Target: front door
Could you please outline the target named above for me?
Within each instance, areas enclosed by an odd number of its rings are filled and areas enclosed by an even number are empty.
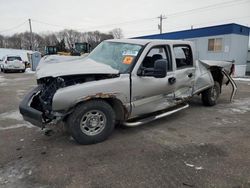
[[[132,113],[132,117],[153,112],[164,109],[170,106],[171,101],[173,101],[174,85],[169,83],[169,78],[173,77],[172,64],[170,56],[170,50],[169,46],[165,46],[159,45],[161,46],[154,46],[149,49],[147,53],[142,62],[138,71],[142,70],[144,68],[149,68],[153,69],[155,61],[159,59],[163,59],[167,60],[167,75],[163,78],[156,78],[152,76],[138,76],[138,74],[132,74],[131,78],[132,80],[132,91],[131,95]]]

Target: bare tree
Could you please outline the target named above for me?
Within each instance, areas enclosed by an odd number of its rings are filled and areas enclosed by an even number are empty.
[[[64,50],[72,48],[76,42],[86,42],[90,44],[92,48],[95,48],[98,44],[104,40],[109,39],[115,38],[119,38],[123,37],[121,29],[118,28],[113,30],[107,34],[99,31],[83,32],[79,32],[75,30],[70,30],[66,29],[56,33],[41,34],[33,33],[33,45],[34,49],[40,51],[40,52],[44,52],[45,46],[53,45],[54,46],[60,46],[61,50]],[[5,48],[22,49],[26,49],[27,51],[30,47],[30,33],[28,32],[22,32],[24,33],[15,34],[11,36],[4,36],[0,35],[0,47]]]
[[[43,34],[42,37],[44,39],[44,43],[46,46],[50,46],[55,45],[58,43],[58,40],[56,35],[52,33],[53,34]]]
[[[112,30],[111,33],[115,39],[120,39],[124,37],[123,33],[121,28],[116,28]]]
[[[4,48],[5,38],[4,36],[0,35],[0,48]]]
[[[18,34],[14,34],[13,36],[7,38],[8,47],[11,48],[18,49],[22,49],[22,43],[21,39]]]

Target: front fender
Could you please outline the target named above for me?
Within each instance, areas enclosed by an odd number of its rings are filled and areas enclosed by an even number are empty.
[[[53,98],[52,107],[53,111],[66,111],[70,109],[80,102],[88,100],[94,98],[116,98],[120,100],[123,104],[124,106],[128,106],[128,105],[130,101],[130,93],[129,76],[128,74],[124,74],[117,78],[108,79],[96,81],[86,82],[87,83],[78,84],[59,89],[55,94]]]

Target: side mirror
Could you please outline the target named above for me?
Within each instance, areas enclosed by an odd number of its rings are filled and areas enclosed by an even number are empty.
[[[142,68],[139,70],[137,75],[139,76],[143,76],[159,78],[164,78],[166,76],[167,72],[167,67],[168,61],[164,59],[159,59],[161,60],[156,60],[154,66],[154,68]]]
[[[166,76],[167,72],[167,67],[168,61],[164,59],[158,59],[160,60],[156,60],[154,66],[154,77],[159,78],[164,78]]]

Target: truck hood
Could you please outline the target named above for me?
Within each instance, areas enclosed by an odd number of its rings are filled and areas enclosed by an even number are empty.
[[[43,78],[46,77],[54,77],[70,75],[89,74],[117,74],[120,72],[108,65],[100,63],[86,57],[62,56],[56,55],[52,55],[50,56],[46,56],[42,58],[37,68],[36,73],[37,79]]]

